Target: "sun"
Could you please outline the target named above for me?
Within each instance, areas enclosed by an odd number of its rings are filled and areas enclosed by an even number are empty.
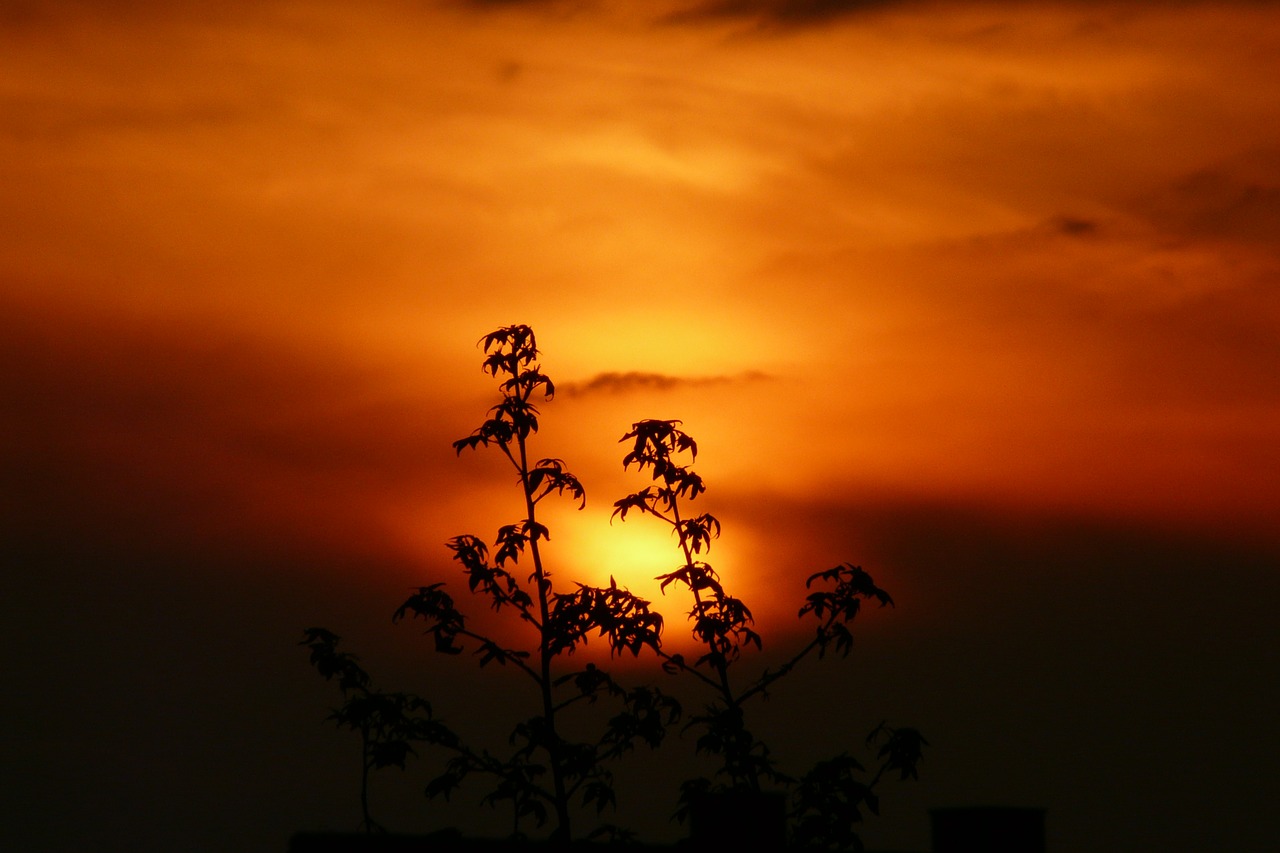
[[[658,576],[677,570],[685,563],[678,539],[670,527],[654,519],[635,514],[624,522],[615,518],[611,522],[581,517],[561,517],[553,528],[553,540],[547,550],[558,588],[575,582],[596,586],[607,586],[612,581],[665,610],[674,605],[684,606],[683,591],[669,586],[664,596]],[[735,574],[733,567],[737,565],[732,543],[716,539],[710,552],[693,555],[695,559],[710,562],[723,576]],[[730,576],[725,581],[736,587]]]
[[[607,586],[613,581],[640,596],[651,600],[660,594],[657,576],[674,571],[684,562],[677,541],[670,529],[651,520],[640,518],[635,523],[615,521],[608,524],[571,524],[562,529],[562,541],[558,550],[561,580],[597,586]]]

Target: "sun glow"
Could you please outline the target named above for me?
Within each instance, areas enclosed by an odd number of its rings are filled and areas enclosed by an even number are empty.
[[[625,522],[614,519],[611,524],[590,523],[578,516],[553,522],[555,553],[554,562],[558,588],[565,589],[572,583],[606,586],[613,582],[651,603],[652,609],[662,613],[666,622],[664,647],[681,650],[693,643],[684,619],[692,602],[685,588],[672,585],[662,592],[658,576],[675,571],[685,563],[677,538],[669,528],[651,518],[631,517]],[[717,539],[709,553],[693,554],[694,560],[704,560],[715,567],[730,594],[752,601],[755,591],[734,568],[741,566],[734,543]]]
[[[561,528],[562,535],[557,552],[568,565],[560,570],[561,580],[601,586],[614,582],[649,600],[660,595],[657,576],[673,571],[683,563],[677,539],[670,530],[650,519],[637,519],[626,523],[615,520],[610,524],[568,524]]]
[[[653,518],[632,512],[625,521],[615,517],[606,523],[580,516],[566,518],[560,525],[561,541],[556,542],[558,555],[570,563],[561,578],[596,585],[608,585],[612,577],[619,586],[626,586],[638,595],[650,599],[660,595],[658,576],[675,570],[685,563],[677,537],[667,525]],[[707,559],[705,552],[694,559]],[[720,548],[717,541],[715,549],[719,557]]]

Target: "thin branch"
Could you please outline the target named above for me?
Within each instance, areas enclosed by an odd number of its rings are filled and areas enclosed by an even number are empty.
[[[788,661],[776,670],[771,672],[766,670],[754,685],[739,696],[737,701],[741,703],[755,694],[763,692],[772,684],[787,674],[815,649],[820,645],[819,639],[814,638]],[[834,622],[835,614],[833,613],[822,627],[823,632]]]
[[[718,682],[697,669],[690,667],[684,659],[682,655],[672,655],[660,649],[656,650],[658,656],[680,670],[688,673],[707,684],[714,689],[719,690],[721,685]]]
[[[516,652],[520,651],[505,648],[489,638],[464,628],[457,631],[457,635],[467,637],[480,643],[482,647],[486,645],[500,649],[504,654],[504,659],[499,662],[503,664],[510,662],[523,671],[537,682],[539,678],[538,674],[529,666],[523,660]],[[472,654],[478,654],[481,650],[477,649]]]

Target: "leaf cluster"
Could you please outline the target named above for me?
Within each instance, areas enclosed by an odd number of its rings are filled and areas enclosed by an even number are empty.
[[[806,582],[806,588],[813,588],[815,582],[830,584],[832,588],[809,593],[798,614],[799,619],[811,614],[820,621],[815,639],[819,658],[824,655],[828,646],[834,642],[837,652],[846,657],[852,648],[853,638],[848,628],[860,611],[863,600],[876,599],[881,607],[894,605],[887,592],[877,586],[871,576],[860,567],[845,563],[828,570],[811,575]]]
[[[864,812],[879,815],[879,798],[874,789],[883,776],[897,771],[902,779],[917,778],[917,769],[927,742],[916,729],[891,727],[882,722],[866,737],[866,744],[873,748],[878,745],[877,759],[879,765],[873,777],[866,781],[866,767],[846,753],[818,762],[796,782],[792,799],[792,842],[799,848],[840,851],[864,849],[855,827],[864,820]]]

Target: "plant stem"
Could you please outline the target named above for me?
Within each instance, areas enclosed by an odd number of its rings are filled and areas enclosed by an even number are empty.
[[[727,710],[735,710],[741,713],[741,699],[746,697],[736,697],[731,686],[728,673],[729,663],[724,643],[718,648],[714,641],[709,641],[708,645],[715,654],[712,658],[712,663],[717,671],[719,678],[718,689],[725,701]],[[687,566],[692,566],[694,561],[682,523],[676,494],[672,490],[670,503],[673,517],[673,524],[678,534],[680,545]],[[748,769],[748,780],[750,789],[760,791],[760,780],[753,764],[749,761],[742,762]],[[691,588],[696,604],[701,608],[702,601],[699,589]]]
[[[367,725],[361,728],[362,744],[361,756],[362,760],[361,795],[362,818],[366,833],[372,833],[374,826],[370,813],[368,795],[370,763],[369,755],[370,734]]]
[[[528,456],[525,436],[517,431],[520,476],[526,507],[526,532],[530,533],[529,544],[534,563],[534,573],[541,624],[539,636],[540,671],[539,684],[548,739],[547,747],[551,769],[558,826],[553,835],[553,840],[567,842],[571,839],[570,817],[563,773],[560,743],[555,723],[556,709],[554,700],[551,667],[553,656],[549,641],[549,584],[546,580],[535,529],[535,502],[529,480]],[[521,398],[526,401],[533,388],[527,386],[520,389]]]

